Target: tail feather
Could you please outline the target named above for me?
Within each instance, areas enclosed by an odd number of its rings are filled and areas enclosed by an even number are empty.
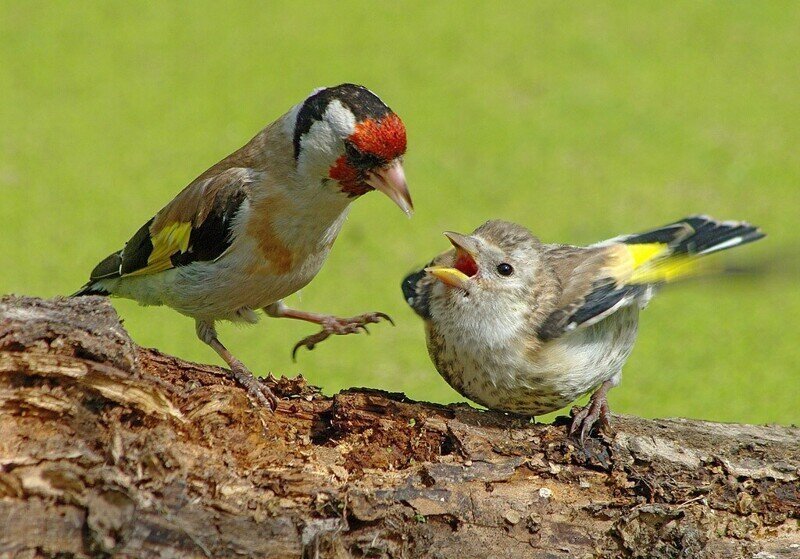
[[[626,244],[637,263],[628,283],[660,283],[697,275],[706,271],[708,267],[699,261],[699,257],[755,241],[766,236],[760,229],[746,222],[730,221],[719,221],[707,216],[691,216],[677,222],[652,230],[620,238],[616,241]]]
[[[111,292],[109,292],[95,283],[89,282],[80,289],[68,297],[76,297],[96,295],[101,296],[109,296]]]
[[[118,251],[108,256],[95,266],[90,275],[90,280],[80,289],[69,296],[72,297],[88,296],[92,295],[107,296],[111,293],[98,283],[99,280],[117,278],[121,276],[122,251]]]
[[[714,270],[705,255],[760,239],[765,235],[757,228],[745,222],[721,222],[705,216],[693,216],[649,231],[610,239],[593,246],[605,259],[585,269],[583,275],[576,273],[577,268],[572,270],[572,277],[566,280],[567,286],[571,280],[580,290],[570,292],[572,296],[545,320],[538,330],[539,337],[546,341],[578,328],[595,324],[621,309],[636,304],[642,308],[648,303],[657,288],[672,281],[697,276]],[[586,272],[592,281],[590,288],[586,286]]]
[[[620,238],[619,241],[629,244],[638,244],[661,243],[668,245],[671,254],[707,254],[755,241],[766,235],[757,227],[743,221],[720,221],[704,215],[697,215],[688,217],[678,221],[649,231]]]
[[[759,228],[745,222],[728,221],[720,222],[706,216],[694,216],[683,220],[693,228],[694,233],[677,245],[674,249],[676,253],[681,252],[702,255],[723,250],[758,240],[766,236]]]
[[[94,268],[90,275],[90,282],[101,279],[120,277],[122,272],[122,250],[109,255],[99,263]]]

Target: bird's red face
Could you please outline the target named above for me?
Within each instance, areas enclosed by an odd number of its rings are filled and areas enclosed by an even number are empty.
[[[292,138],[298,174],[306,179],[307,184],[319,184],[354,198],[374,189],[384,193],[409,215],[413,207],[403,171],[402,158],[406,150],[406,131],[403,122],[381,99],[363,86],[347,83],[316,90],[298,107],[293,121]]]
[[[413,207],[406,183],[402,165],[402,157],[406,150],[406,132],[404,124],[396,114],[390,112],[378,119],[367,118],[356,125],[354,130],[345,140],[345,153],[339,157],[329,171],[329,177],[340,184],[342,191],[354,198],[374,189],[380,191],[388,196],[406,212],[410,213]]]

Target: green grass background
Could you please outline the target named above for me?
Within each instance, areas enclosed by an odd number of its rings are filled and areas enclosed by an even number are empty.
[[[639,340],[618,389],[609,396],[613,410],[647,416],[685,416],[727,421],[797,423],[800,419],[800,283],[798,219],[800,215],[800,8],[795,2],[539,2],[280,2],[2,2],[0,17],[0,291],[48,297],[71,292],[83,283],[94,264],[126,241],[132,233],[189,181],[317,87],[353,80],[378,92],[403,118],[410,134],[406,170],[418,212],[410,221],[384,197],[374,193],[358,201],[326,267],[309,287],[288,302],[301,308],[347,315],[380,309],[393,315],[398,326],[375,325],[372,335],[333,338],[292,363],[289,354],[294,341],[316,330],[310,325],[266,319],[253,328],[221,327],[222,340],[256,372],[306,376],[329,393],[356,384],[405,392],[413,398],[445,402],[462,400],[438,376],[426,355],[422,325],[403,301],[398,285],[404,274],[447,246],[442,230],[469,231],[490,217],[523,222],[545,240],[584,243],[661,224],[697,212],[758,222],[770,235],[766,240],[726,256],[757,273],[686,284],[662,293],[642,316]],[[136,342],[193,360],[219,363],[216,354],[195,339],[192,321],[169,310],[115,302]]]

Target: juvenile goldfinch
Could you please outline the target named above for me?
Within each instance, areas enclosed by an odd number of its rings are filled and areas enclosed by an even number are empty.
[[[388,317],[382,313],[370,313],[346,319],[287,308],[281,300],[305,286],[319,273],[345,220],[351,202],[369,191],[380,190],[409,215],[413,208],[401,161],[406,149],[406,130],[400,118],[372,92],[360,85],[344,84],[313,91],[310,96],[258,133],[248,143],[201,174],[131,237],[123,249],[108,256],[94,268],[86,285],[74,295],[113,295],[135,300],[144,305],[166,305],[195,320],[197,336],[217,352],[229,366],[236,380],[261,404],[274,408],[277,400],[267,386],[259,382],[220,342],[214,327],[217,320],[257,323],[256,310],[263,309],[268,316],[298,319],[320,324],[323,330],[300,341],[295,347],[305,346],[309,349],[332,334],[349,334]]]
[[[408,303],[425,321],[428,350],[436,369],[457,392],[487,408],[534,416],[557,410],[593,390],[589,406],[576,411],[569,433],[580,433],[581,442],[599,419],[604,427],[610,426],[606,392],[620,382],[621,370],[632,349],[637,331],[639,309],[647,304],[658,286],[699,272],[700,257],[764,237],[758,229],[744,222],[722,222],[698,215],[640,234],[623,236],[586,247],[542,243],[524,227],[503,221],[487,221],[469,236],[445,232],[454,248],[436,257],[427,267],[405,278],[401,287]]]

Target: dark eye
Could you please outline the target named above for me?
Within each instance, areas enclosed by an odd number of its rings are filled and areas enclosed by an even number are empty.
[[[352,142],[347,141],[345,144],[345,148],[348,160],[357,168],[362,169],[371,169],[379,166],[384,163],[378,156],[363,152],[356,147]]]
[[[514,269],[513,268],[510,264],[506,263],[502,263],[497,266],[497,270],[500,275],[505,276],[509,276],[513,273]]]

